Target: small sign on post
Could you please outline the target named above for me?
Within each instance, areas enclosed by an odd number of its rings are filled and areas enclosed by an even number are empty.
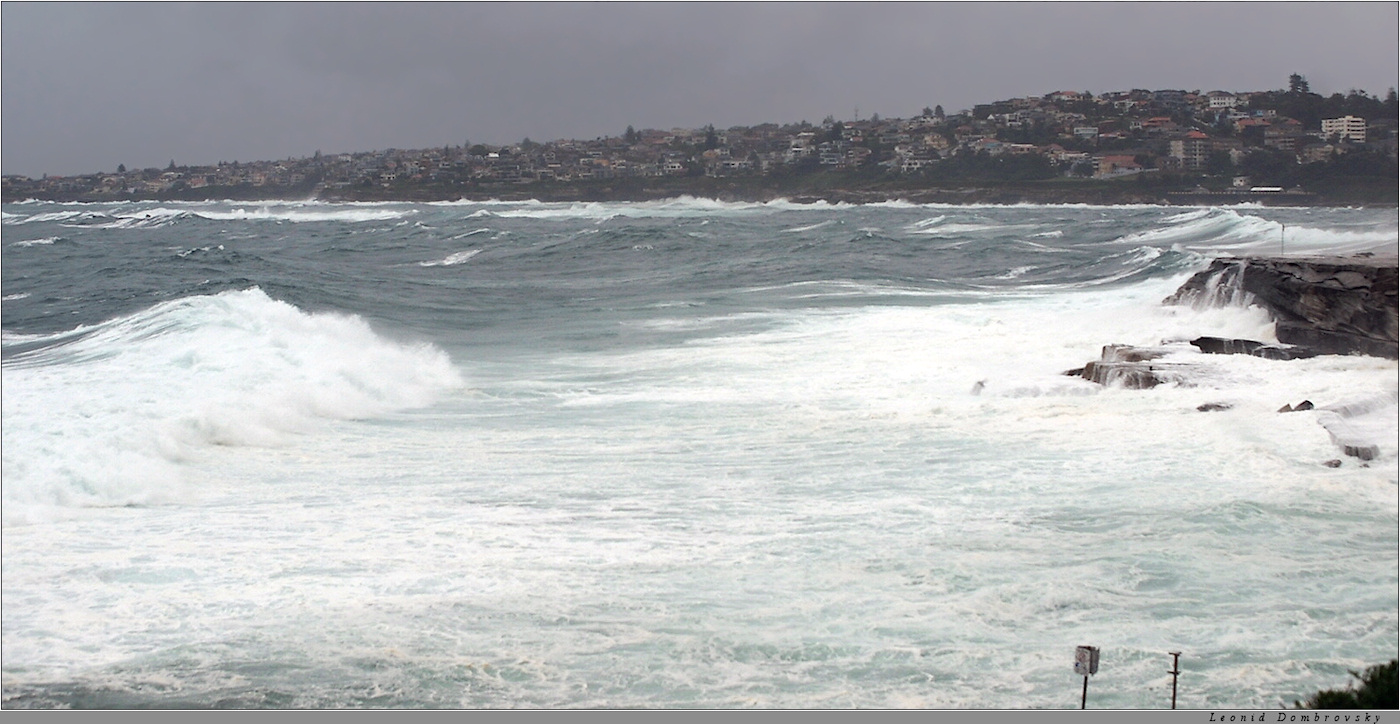
[[[1087,701],[1087,688],[1089,676],[1097,673],[1099,664],[1100,652],[1099,647],[1087,646],[1079,646],[1076,650],[1074,667],[1075,673],[1083,676],[1083,687],[1081,699],[1081,709],[1085,709]]]
[[[1091,646],[1079,646],[1076,650],[1075,662],[1074,667],[1076,674],[1087,676],[1096,674],[1099,666],[1100,652],[1099,648]]]

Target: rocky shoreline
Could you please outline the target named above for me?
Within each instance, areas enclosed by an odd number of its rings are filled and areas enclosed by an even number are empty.
[[[1364,355],[1394,360],[1400,357],[1397,320],[1397,259],[1394,253],[1365,253],[1349,257],[1231,257],[1217,259],[1182,285],[1164,304],[1204,307],[1243,304],[1260,306],[1274,319],[1277,344],[1254,340],[1199,337],[1188,343],[1202,354],[1245,354],[1272,360],[1293,360],[1325,355]],[[1108,386],[1142,390],[1162,384],[1191,385],[1193,364],[1173,354],[1185,345],[1166,343],[1156,348],[1111,344],[1104,347],[1099,358],[1065,374]],[[1379,411],[1392,415],[1397,393],[1393,390],[1368,400],[1338,402],[1318,408],[1318,420],[1345,455],[1365,461],[1376,458],[1380,450],[1363,419]],[[1312,400],[1281,406],[1281,413],[1314,410]],[[1227,410],[1231,405],[1208,403],[1196,408],[1203,413]]]
[[[1230,339],[1202,336],[1188,343],[1203,354],[1245,354],[1273,360],[1301,359],[1323,355],[1360,355],[1400,359],[1400,344],[1396,256],[1368,252],[1348,257],[1222,257],[1184,283],[1164,304],[1209,307],[1231,305],[1256,305],[1267,311],[1275,323],[1276,344],[1256,340]],[[1166,383],[1184,382],[1182,363],[1157,361],[1173,352],[1166,344],[1157,348],[1110,344],[1104,347],[1099,358],[1067,373],[1101,384],[1143,389]]]
[[[1275,333],[1279,343],[1315,354],[1357,354],[1397,359],[1397,258],[1372,254],[1347,257],[1236,257],[1215,259],[1209,268],[1191,277],[1165,304],[1255,304],[1267,310],[1276,323]]]

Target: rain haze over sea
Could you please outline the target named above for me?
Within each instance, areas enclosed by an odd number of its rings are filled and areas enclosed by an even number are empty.
[[[732,203],[685,198],[639,203],[17,203],[3,206],[3,692],[5,707],[1078,708],[1075,646],[1102,648],[1091,707],[1166,709],[1170,700],[1169,651],[1182,651],[1181,707],[1278,709],[1397,651],[1396,361],[1337,355],[1290,361],[1200,354],[1185,341],[1204,335],[1274,341],[1273,325],[1259,308],[1168,306],[1161,302],[1216,256],[1275,252],[1285,232],[1288,254],[1349,254],[1397,247],[1395,209]],[[1104,387],[1065,374],[1114,343],[1169,346],[1191,381],[1144,390]],[[1312,412],[1277,413],[1305,399],[1322,406],[1381,400],[1378,458],[1345,458]]]

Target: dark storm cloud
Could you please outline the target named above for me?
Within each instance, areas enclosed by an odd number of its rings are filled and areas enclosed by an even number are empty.
[[[185,163],[267,159],[345,151],[620,134],[624,128],[751,124],[871,115],[908,116],[937,103],[950,111],[993,100],[1065,89],[1100,91],[1136,88],[1251,90],[1281,88],[1296,71],[1324,94],[1358,88],[1380,95],[1397,83],[1397,15],[1395,3],[776,3],[641,3],[63,4],[6,2],[0,20],[3,85],[3,171],[33,175]]]

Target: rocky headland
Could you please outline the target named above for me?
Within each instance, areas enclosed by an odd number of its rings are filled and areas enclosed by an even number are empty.
[[[1279,361],[1327,355],[1359,355],[1396,359],[1400,356],[1397,328],[1397,258],[1392,250],[1345,257],[1237,257],[1217,259],[1182,285],[1164,304],[1197,306],[1256,305],[1267,311],[1274,321],[1276,342],[1199,336],[1188,343],[1202,354],[1245,354]],[[1067,373],[1101,384],[1141,390],[1163,384],[1192,385],[1192,363],[1177,353],[1185,344],[1165,342],[1159,347],[1141,347],[1113,344],[1104,347],[1099,358]],[[1319,421],[1345,455],[1367,461],[1379,455],[1372,416],[1394,416],[1396,392],[1392,389],[1371,399],[1333,402],[1316,408]],[[1313,401],[1281,406],[1280,413],[1314,410]],[[1207,403],[1196,408],[1203,413],[1229,409],[1228,404]]]
[[[1254,304],[1268,311],[1276,323],[1275,335],[1281,344],[1301,348],[1299,352],[1315,354],[1357,354],[1397,359],[1397,257],[1372,254],[1347,257],[1252,257],[1215,259],[1209,268],[1191,277],[1165,304]],[[1241,349],[1202,349],[1215,352],[1251,352]]]

